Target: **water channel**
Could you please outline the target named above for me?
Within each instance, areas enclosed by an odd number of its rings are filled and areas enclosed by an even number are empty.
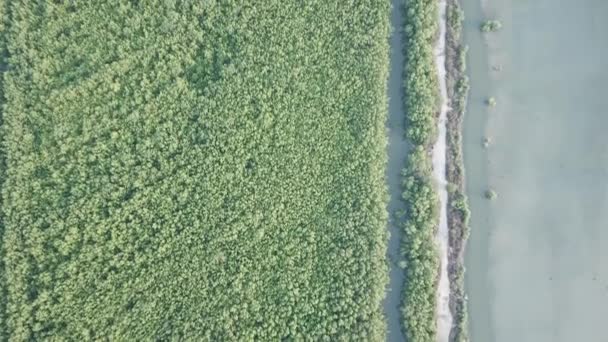
[[[391,22],[392,30],[390,40],[390,70],[388,83],[389,101],[389,114],[386,126],[388,139],[388,146],[387,150],[388,160],[386,171],[387,184],[390,195],[388,210],[390,220],[388,226],[390,237],[388,244],[388,257],[390,265],[388,289],[384,303],[384,310],[387,321],[388,332],[387,337],[387,342],[396,342],[403,341],[404,337],[401,330],[401,318],[400,311],[401,295],[404,279],[404,270],[397,266],[400,259],[401,230],[394,218],[394,213],[404,208],[404,204],[401,198],[401,171],[404,166],[409,148],[405,138],[405,121],[402,96],[403,70],[403,48],[402,31],[403,21],[401,7],[401,0],[392,0]]]

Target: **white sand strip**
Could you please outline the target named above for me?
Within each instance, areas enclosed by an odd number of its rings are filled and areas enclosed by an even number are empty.
[[[435,48],[435,59],[438,76],[441,98],[441,106],[438,124],[438,137],[433,149],[432,157],[433,173],[437,186],[440,202],[440,210],[439,225],[436,240],[440,256],[440,271],[438,288],[437,315],[437,342],[448,342],[453,319],[449,307],[450,287],[448,273],[447,269],[448,263],[449,234],[447,220],[447,203],[448,199],[446,175],[446,126],[448,106],[448,101],[446,79],[445,56],[446,34],[446,0],[439,0],[439,36]]]

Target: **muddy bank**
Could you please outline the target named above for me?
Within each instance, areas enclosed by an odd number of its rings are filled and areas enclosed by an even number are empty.
[[[464,16],[459,4],[458,0],[447,0],[446,16],[447,22],[445,58],[447,89],[449,100],[449,109],[447,113],[447,150],[446,154],[447,162],[447,180],[449,185],[447,218],[449,230],[448,272],[450,281],[450,311],[453,317],[453,322],[449,341],[468,341],[467,313],[466,296],[464,288],[464,251],[469,232],[468,226],[470,214],[465,193],[465,183],[464,164],[462,154],[462,122],[466,107],[469,86],[466,74],[466,48],[463,44],[461,34]]]

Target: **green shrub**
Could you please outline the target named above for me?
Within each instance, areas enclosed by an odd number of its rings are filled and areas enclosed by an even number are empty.
[[[496,99],[494,97],[490,97],[485,101],[487,106],[490,107],[495,107],[497,103],[496,104]]]
[[[502,27],[502,23],[500,21],[496,20],[486,20],[481,24],[480,28],[482,32],[486,33],[499,31]]]
[[[457,55],[456,60],[457,64],[456,65],[457,70],[459,70],[462,74],[460,78],[460,79],[468,77],[465,75],[466,67],[466,55],[468,51],[468,47],[464,46],[466,47],[459,47],[456,52]],[[465,94],[461,92],[460,92],[460,94]]]
[[[487,199],[492,200],[496,199],[498,195],[497,194],[493,189],[489,189],[485,191],[485,194],[484,194]]]
[[[447,17],[447,22],[448,28],[452,31],[453,39],[459,40],[462,29],[462,25],[464,18],[464,13],[459,7],[455,6],[448,6]]]

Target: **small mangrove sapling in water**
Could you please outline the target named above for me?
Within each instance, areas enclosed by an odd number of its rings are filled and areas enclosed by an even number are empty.
[[[491,142],[491,139],[489,137],[485,137],[482,142],[482,146],[485,148],[488,148]]]
[[[486,105],[490,107],[495,107],[496,105],[496,99],[493,97],[489,97],[486,101]]]
[[[495,32],[501,29],[502,28],[502,24],[500,21],[496,20],[486,20],[481,24],[480,28],[482,32],[487,33],[491,32]]]
[[[496,199],[498,195],[497,194],[493,189],[487,189],[485,193],[485,197],[490,200],[492,200]]]

